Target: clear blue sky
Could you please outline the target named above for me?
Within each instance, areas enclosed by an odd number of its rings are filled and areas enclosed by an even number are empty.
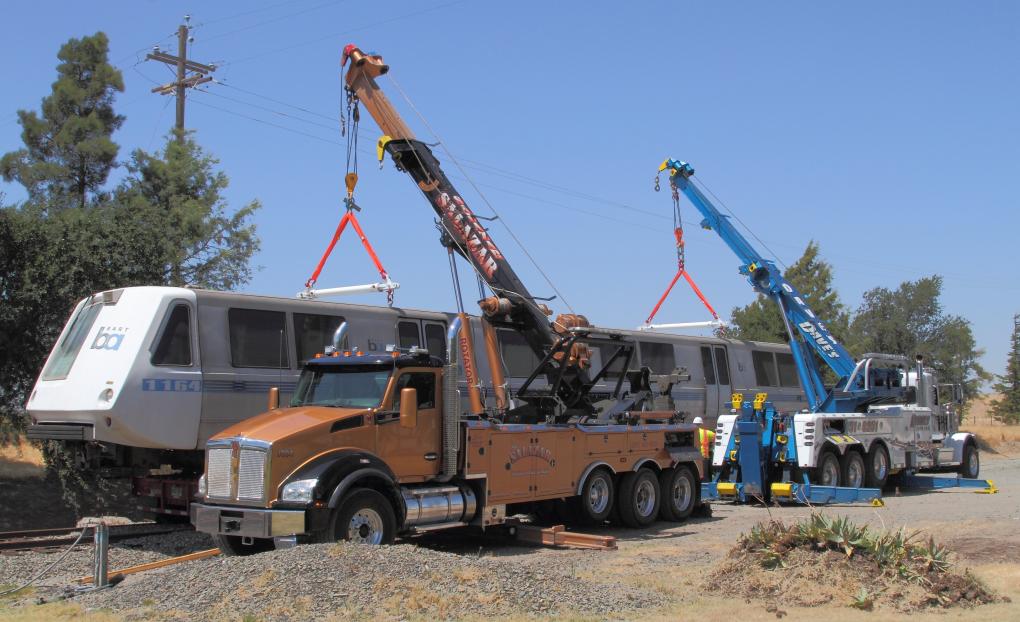
[[[134,2],[15,3],[4,8],[8,35],[0,40],[4,87],[0,93],[0,150],[20,147],[15,109],[36,108],[53,80],[57,48],[68,38],[103,30],[111,37],[111,58],[123,71],[126,87],[116,106],[128,119],[117,136],[123,160],[135,148],[156,149],[174,120],[173,102],[148,92],[153,82],[173,79],[166,66],[139,61],[154,43],[175,51],[173,33],[185,12],[194,15],[193,59],[221,64],[215,76],[226,83],[190,97],[186,123],[232,178],[228,198],[234,207],[256,197],[264,203],[257,219],[263,246],[251,292],[291,295],[302,287],[340,217],[344,151],[335,120],[340,108],[339,53],[349,41],[384,55],[395,78],[455,155],[470,161],[469,174],[574,307],[602,326],[633,327],[641,323],[675,269],[668,193],[651,191],[655,168],[665,156],[691,161],[701,179],[788,264],[813,238],[833,265],[842,300],[856,308],[864,291],[935,273],[945,277],[944,308],[971,320],[988,369],[1003,371],[1013,313],[1020,312],[1020,292],[1014,254],[1018,227],[1016,182],[1020,177],[1020,2],[537,2],[493,3],[428,1],[326,2],[322,0],[182,3]],[[413,184],[389,164],[380,172],[369,154],[378,132],[365,114],[358,195],[363,225],[400,287],[396,301],[411,308],[454,309],[445,256],[437,244],[430,211]],[[736,260],[713,234],[688,226],[688,266],[714,304],[724,312],[753,299],[750,289],[736,273]],[[320,281],[321,286],[370,282],[377,276],[353,237],[345,237]],[[492,232],[535,295],[552,294],[501,226]],[[663,322],[706,318],[688,290],[679,289],[659,314]],[[385,77],[381,83],[422,138],[434,140]],[[490,211],[459,171],[446,167],[478,214]],[[10,200],[21,198],[19,188],[0,184]],[[687,221],[698,221],[694,208],[683,204]],[[382,304],[381,297],[364,296],[358,301]]]

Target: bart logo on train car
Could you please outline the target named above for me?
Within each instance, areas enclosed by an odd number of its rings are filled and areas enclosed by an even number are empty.
[[[118,350],[125,336],[127,329],[122,327],[105,327],[101,326],[98,330],[95,339],[90,347],[91,349]]]

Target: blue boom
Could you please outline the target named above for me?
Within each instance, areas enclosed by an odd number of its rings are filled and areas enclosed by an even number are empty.
[[[872,367],[870,358],[857,363],[846,349],[833,336],[825,325],[808,306],[802,294],[785,279],[776,265],[757,251],[736,228],[693,183],[694,169],[686,162],[668,158],[660,167],[658,171],[669,171],[671,185],[686,196],[703,216],[702,227],[716,232],[741,261],[739,272],[746,276],[755,291],[771,299],[779,306],[788,335],[799,378],[812,412],[865,412],[869,405],[903,398],[904,390],[901,386],[899,368]],[[824,361],[835,373],[839,379],[833,389],[826,391],[817,359]],[[879,357],[889,361],[894,357]]]

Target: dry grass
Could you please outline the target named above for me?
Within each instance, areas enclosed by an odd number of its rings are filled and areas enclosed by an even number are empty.
[[[66,602],[60,602],[36,606],[13,607],[7,608],[0,606],[0,622],[14,622],[67,621],[104,622],[121,622],[124,617],[105,611],[88,611],[83,607],[77,604]]]
[[[0,447],[0,477],[13,479],[40,478],[45,476],[45,463],[41,451],[31,444],[23,440],[11,445]]]

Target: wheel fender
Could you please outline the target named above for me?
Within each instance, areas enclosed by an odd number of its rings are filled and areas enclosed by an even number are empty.
[[[600,467],[606,467],[615,476],[616,472],[610,464],[604,461],[596,461],[586,467],[578,481],[576,495],[582,495],[584,485],[589,475],[596,469]]]
[[[950,446],[953,450],[953,462],[962,463],[963,459],[963,452],[967,444],[973,444],[977,447],[976,439],[973,434],[966,432],[958,432],[943,440],[943,446],[949,448]]]
[[[386,463],[372,453],[357,449],[339,449],[316,457],[298,468],[285,479],[278,492],[289,482],[304,479],[317,479],[319,483],[315,492],[315,501],[328,501],[327,505],[329,509],[334,509],[344,494],[361,481],[371,480],[375,488],[383,487],[381,491],[393,502],[398,519],[402,520],[405,510],[395,475]]]
[[[646,457],[639,460],[634,464],[633,471],[637,471],[642,468],[649,466],[657,473],[661,471],[661,468],[657,462],[653,459],[649,457]]]

